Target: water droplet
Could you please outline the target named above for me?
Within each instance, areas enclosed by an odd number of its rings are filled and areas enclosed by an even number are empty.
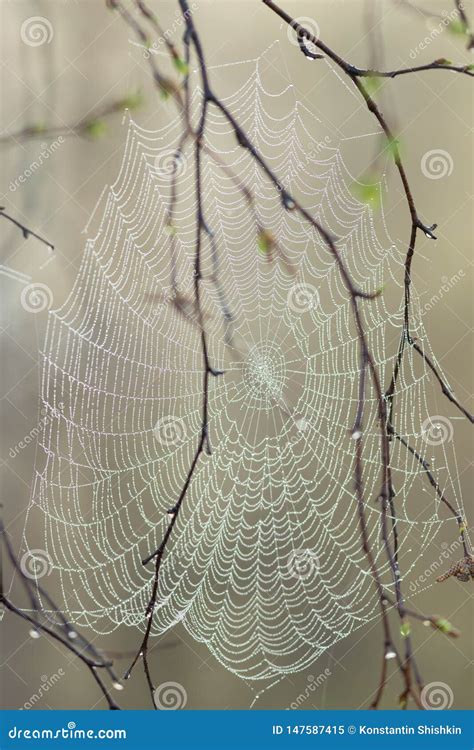
[[[385,658],[386,660],[390,660],[396,658],[396,654],[393,649],[388,649],[385,653]]]
[[[362,433],[359,431],[357,430],[353,432],[351,436],[353,438],[351,439],[357,440],[361,438],[362,437]]]
[[[34,639],[39,639],[40,637],[40,632],[37,630],[32,628],[29,632],[30,637]]]
[[[72,640],[77,639],[78,635],[75,631],[71,630],[68,633],[68,638]]]
[[[282,198],[282,202],[284,207],[288,210],[292,210],[295,208],[296,204],[294,200],[287,194],[283,192]]]
[[[117,682],[113,682],[113,688],[118,691],[122,691],[124,688],[124,687],[120,682],[116,681]]]

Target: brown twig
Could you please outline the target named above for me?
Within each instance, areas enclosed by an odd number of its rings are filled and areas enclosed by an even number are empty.
[[[28,125],[17,131],[11,132],[0,136],[0,145],[13,145],[28,140],[38,139],[47,140],[61,136],[66,137],[74,135],[93,138],[101,136],[107,119],[116,114],[120,114],[127,110],[134,110],[141,106],[143,100],[140,92],[135,92],[103,106],[95,110],[88,116],[70,125],[55,126],[51,125],[45,125],[41,123]]]
[[[21,619],[29,623],[35,633],[42,633],[58,642],[82,662],[97,682],[110,710],[119,710],[120,708],[113,698],[105,683],[98,674],[98,670],[105,670],[110,677],[116,689],[123,689],[112,668],[112,662],[103,658],[91,643],[86,640],[69,622],[37,580],[26,575],[17,560],[12,546],[2,521],[0,519],[0,555],[3,546],[14,571],[18,575],[32,606],[33,615],[16,606],[5,592],[3,588],[3,579],[0,584],[0,605]],[[37,593],[46,600],[60,621],[58,627],[52,624],[46,625],[41,618],[45,617],[44,610],[37,598]]]
[[[0,216],[6,219],[19,228],[25,240],[31,236],[37,239],[52,250],[54,250],[54,246],[52,243],[36,233],[28,227],[18,220],[6,213],[4,207],[0,207]]]

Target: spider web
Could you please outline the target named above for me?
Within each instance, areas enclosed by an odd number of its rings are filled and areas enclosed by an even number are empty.
[[[207,135],[212,147],[256,194],[260,224],[271,229],[286,257],[269,258],[257,249],[255,223],[234,183],[210,157],[204,160],[204,207],[218,247],[218,286],[213,281],[217,262],[209,244],[204,246],[203,310],[211,363],[226,374],[210,380],[209,427],[213,456],[202,455],[162,562],[153,632],[161,633],[180,622],[230,670],[251,680],[301,670],[336,642],[370,621],[377,614],[377,597],[360,542],[353,479],[354,445],[350,432],[357,401],[359,351],[346,290],[326,246],[294,212],[288,211],[217,113],[211,112]],[[25,539],[42,529],[45,549],[62,592],[64,610],[74,622],[105,634],[124,624],[144,629],[153,569],[140,561],[160,544],[196,449],[201,429],[203,365],[200,337],[193,305],[193,269],[196,227],[192,154],[186,150],[178,163],[179,199],[175,215],[176,241],[175,290],[166,228],[174,148],[181,131],[177,121],[151,132],[130,121],[120,172],[103,201],[100,228],[87,243],[77,278],[64,306],[50,312],[42,365],[42,405],[51,416],[44,422]],[[389,381],[402,324],[404,246],[391,241],[381,213],[376,223],[371,209],[353,196],[351,176],[333,139],[318,137],[325,125],[296,99],[292,86],[273,92],[267,89],[264,58],[233,66],[236,88],[224,101],[285,184],[339,240],[338,245],[358,286],[370,292],[387,283],[392,292],[364,304],[365,326],[383,384]],[[427,546],[449,519],[412,454],[394,441],[392,455],[402,570],[407,582]],[[422,360],[407,349],[400,378],[395,427],[420,454],[441,452],[433,470],[444,492],[458,503],[458,487],[449,472],[451,441],[434,439],[426,392],[429,376]],[[392,584],[380,535],[380,514],[376,499],[380,468],[379,439],[374,394],[368,390],[365,423],[364,473],[370,543],[388,589]],[[414,291],[414,331],[428,348]]]

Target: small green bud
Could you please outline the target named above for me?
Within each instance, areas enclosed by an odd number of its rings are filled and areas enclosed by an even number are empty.
[[[460,635],[459,631],[455,628],[453,626],[447,619],[439,617],[435,617],[431,622],[432,627],[452,637],[457,637]]]
[[[388,139],[385,147],[385,151],[387,152],[396,160],[400,157],[400,143],[399,139],[393,137]]]
[[[258,248],[262,254],[266,254],[270,252],[273,247],[275,243],[274,238],[272,234],[266,230],[261,230],[258,236],[257,242]]]
[[[453,19],[448,26],[448,31],[455,35],[465,35],[467,32],[467,26],[462,19]]]
[[[368,174],[362,178],[360,182],[353,182],[352,191],[356,198],[358,198],[360,202],[370,205],[374,208],[379,208],[381,201],[381,188],[378,175],[372,175]]]
[[[411,627],[409,621],[405,620],[401,625],[400,630],[402,637],[406,638],[410,635],[411,631]]]
[[[179,73],[183,75],[187,75],[189,71],[189,67],[185,60],[182,60],[184,59],[178,57],[174,57],[173,62],[174,66]]]
[[[137,91],[131,93],[122,99],[119,103],[119,107],[123,109],[135,110],[142,106],[144,102],[144,98],[141,91]]]
[[[95,119],[97,120],[92,120],[86,123],[84,130],[88,136],[94,139],[98,139],[102,137],[106,134],[107,130],[107,126],[106,122],[100,119]]]
[[[381,87],[383,82],[381,78],[377,76],[373,75],[369,75],[364,77],[363,85],[366,91],[370,96],[376,94]]]

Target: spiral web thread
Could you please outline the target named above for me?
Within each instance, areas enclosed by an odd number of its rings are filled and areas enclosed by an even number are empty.
[[[346,291],[326,247],[293,212],[287,211],[259,171],[232,138],[219,114],[211,113],[207,136],[213,147],[255,192],[261,224],[272,229],[287,258],[270,260],[257,250],[255,224],[233,182],[208,158],[204,165],[205,214],[218,242],[220,287],[211,281],[215,258],[207,245],[204,252],[203,310],[212,364],[226,374],[211,381],[208,422],[214,455],[201,457],[162,564],[154,632],[163,632],[180,622],[230,670],[248,679],[268,678],[303,669],[329,647],[376,616],[377,600],[360,541],[353,484],[353,441],[350,435],[357,397],[358,347]],[[192,156],[186,152],[177,166],[180,177],[175,224],[177,231],[177,297],[172,290],[169,238],[165,230],[174,148],[180,132],[176,121],[152,133],[131,121],[119,176],[108,192],[98,234],[88,241],[75,284],[62,308],[50,312],[42,365],[42,406],[52,415],[44,424],[25,538],[42,528],[45,552],[63,593],[63,607],[74,622],[107,634],[123,624],[144,628],[153,571],[140,561],[160,543],[196,448],[201,426],[203,357],[192,303],[195,238],[195,204]],[[386,294],[364,305],[366,328],[383,383],[388,383],[402,322],[403,250],[391,241],[382,219],[377,230],[371,210],[352,196],[352,179],[339,150],[320,141],[325,125],[294,98],[293,87],[270,93],[265,87],[262,59],[234,65],[242,80],[225,101],[283,181],[335,235],[356,283],[369,292],[388,283],[396,292],[392,310]],[[443,525],[453,523],[427,483],[414,456],[394,441],[392,457],[402,568],[406,582]],[[447,469],[453,459],[451,438],[432,426],[426,394],[429,375],[422,360],[407,350],[400,378],[395,427],[417,451],[434,459],[433,471],[443,490],[459,505],[459,489]],[[380,516],[376,498],[380,460],[374,393],[367,391],[364,467],[370,542],[389,590],[392,584],[380,535]],[[415,293],[413,331],[427,345]],[[234,322],[224,324],[223,303],[228,305]]]

